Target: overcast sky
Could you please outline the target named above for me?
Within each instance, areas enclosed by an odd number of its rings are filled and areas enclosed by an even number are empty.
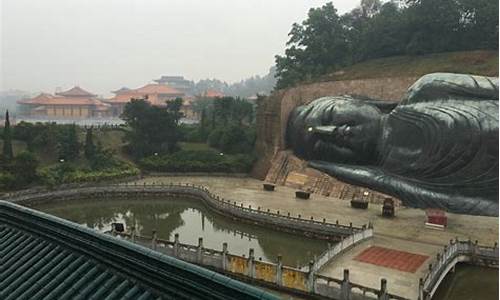
[[[108,95],[109,91],[125,86],[135,88],[163,75],[181,75],[194,80],[214,78],[232,82],[257,74],[264,75],[274,63],[274,55],[283,53],[292,23],[304,21],[309,8],[320,6],[329,1],[311,0],[0,0],[1,18],[1,71],[0,90],[17,89],[35,92],[53,92],[56,87],[66,88],[77,85],[99,94]],[[358,5],[358,0],[332,0],[334,5],[342,14]]]

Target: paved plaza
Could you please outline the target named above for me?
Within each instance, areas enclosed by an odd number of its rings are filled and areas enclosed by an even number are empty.
[[[304,218],[313,217],[318,220],[325,218],[329,222],[338,221],[343,224],[348,224],[352,222],[355,227],[371,222],[374,226],[375,232],[378,236],[383,236],[416,242],[438,245],[444,245],[454,238],[478,240],[480,244],[492,245],[497,241],[498,233],[498,217],[470,216],[466,215],[448,214],[448,227],[444,230],[440,230],[428,228],[424,225],[426,219],[425,210],[401,207],[396,207],[396,217],[391,219],[381,217],[382,206],[370,203],[369,208],[365,210],[351,208],[349,201],[313,194],[309,200],[295,199],[295,189],[282,186],[277,186],[274,192],[263,191],[262,186],[263,182],[252,178],[193,176],[173,176],[171,177],[149,177],[137,182],[190,183],[206,186],[213,192],[227,199],[255,208],[278,210],[282,213],[290,212],[294,217],[300,214]]]
[[[379,289],[381,278],[387,278],[388,292],[413,299],[417,299],[418,279],[424,277],[429,264],[450,240],[455,238],[477,240],[484,245],[492,245],[497,241],[498,231],[498,217],[489,217],[448,214],[448,226],[444,231],[425,227],[425,210],[402,207],[396,207],[396,217],[384,219],[381,215],[382,205],[370,204],[367,210],[351,208],[349,201],[313,194],[309,200],[296,199],[294,189],[278,185],[273,193],[262,189],[262,181],[251,178],[196,176],[174,176],[170,177],[148,177],[137,182],[176,183],[189,183],[206,186],[214,193],[248,207],[267,209],[284,213],[290,212],[294,216],[300,215],[308,219],[312,216],[318,220],[325,218],[329,223],[337,220],[342,224],[352,223],[356,227],[371,222],[374,226],[375,237],[357,245],[324,266],[320,273],[327,276],[342,279],[344,269],[350,269],[350,281]],[[407,260],[401,259],[399,263],[412,265],[411,271],[398,269],[395,265],[381,258],[367,256],[365,261],[358,258],[372,247],[382,248],[396,255],[394,261],[406,256]],[[412,262],[414,258],[419,258],[417,263]]]

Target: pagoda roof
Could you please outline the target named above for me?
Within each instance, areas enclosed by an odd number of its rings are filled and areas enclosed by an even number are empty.
[[[163,84],[148,84],[146,85],[135,90],[133,90],[139,94],[161,94],[180,95],[178,96],[184,95],[184,93],[176,89]]]
[[[83,89],[78,86],[76,86],[64,92],[55,93],[59,96],[76,97],[88,97],[93,98],[91,97],[96,97],[96,95],[89,92]]]
[[[203,94],[204,97],[213,98],[219,97],[223,97],[225,96],[224,93],[221,92],[213,89],[207,89]]]
[[[130,90],[124,93],[116,94],[114,97],[104,100],[105,102],[113,104],[123,104],[127,103],[131,101],[131,99],[135,99],[144,98],[144,95],[136,92],[134,90]]]
[[[35,97],[28,99],[23,99],[16,102],[20,104],[33,105],[73,105],[94,106],[106,106],[108,105],[99,100],[92,98],[74,97],[70,97],[54,96],[50,94],[45,94],[43,93]]]
[[[0,247],[2,254],[2,288],[0,292],[0,299],[18,299],[22,298],[39,299],[68,299],[72,298],[93,299],[257,299],[277,299],[276,297],[261,290],[209,270],[174,258],[124,240],[109,236],[81,225],[64,220],[47,214],[5,201],[0,201]]]
[[[117,90],[111,92],[115,94],[120,94],[125,93],[131,91],[131,89],[126,87],[123,87]]]

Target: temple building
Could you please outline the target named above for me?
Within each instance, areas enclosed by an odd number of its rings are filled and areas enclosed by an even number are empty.
[[[200,97],[205,98],[221,98],[225,96],[225,94],[217,90],[212,89],[208,89],[200,95]]]
[[[192,95],[192,94],[194,87],[194,83],[191,81],[187,80],[182,76],[163,76],[160,78],[153,81],[157,82],[159,84],[166,85],[174,88],[182,92],[187,95]]]
[[[23,99],[17,102],[20,106],[20,114],[24,116],[48,118],[61,119],[99,118],[109,116],[110,105],[105,103],[97,98],[97,95],[91,93],[77,86],[66,91],[53,94],[42,93],[33,98]]]
[[[112,107],[110,110],[113,116],[119,117],[123,111],[125,105],[133,99],[145,99],[153,105],[163,106],[169,101],[178,98],[183,98],[184,104],[180,111],[184,112],[185,116],[193,116],[192,112],[190,111],[191,103],[190,97],[186,97],[185,93],[175,88],[162,84],[148,84],[137,89],[129,89],[124,87],[112,92],[116,95],[112,98],[103,100]]]

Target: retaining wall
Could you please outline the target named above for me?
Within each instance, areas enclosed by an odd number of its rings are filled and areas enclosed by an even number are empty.
[[[282,265],[282,256],[278,256],[277,263],[260,261],[255,259],[253,249],[249,249],[248,257],[230,254],[227,243],[222,243],[222,250],[203,248],[203,239],[199,237],[198,246],[180,243],[178,233],[174,237],[174,241],[158,239],[155,230],[150,237],[136,236],[133,228],[131,233],[121,233],[112,231],[113,235],[150,248],[156,251],[230,275],[235,276],[239,279],[304,296],[319,296],[331,299],[349,300],[366,299],[395,299],[402,300],[406,298],[388,293],[386,281],[382,278],[380,289],[369,288],[360,284],[349,282],[349,270],[344,270],[344,276],[342,280],[316,274],[318,269],[315,263],[311,261],[308,268],[304,270]],[[372,229],[366,229],[360,232],[355,233],[356,237],[347,237],[341,249],[346,250],[361,238],[369,238],[373,233]],[[343,252],[337,251],[335,256]],[[335,253],[330,250],[330,254]]]
[[[102,199],[118,197],[186,197],[201,201],[211,210],[224,216],[257,225],[271,227],[276,230],[303,235],[326,240],[338,241],[369,226],[365,225],[358,227],[351,224],[347,225],[326,222],[326,218],[321,221],[312,219],[304,219],[300,214],[296,217],[277,211],[264,210],[260,208],[244,207],[242,203],[238,205],[236,201],[227,200],[212,193],[205,187],[188,184],[145,184],[141,185],[135,184],[118,185],[91,187],[86,187],[45,192],[10,194],[7,200],[20,204],[31,206],[38,203],[87,198]]]

